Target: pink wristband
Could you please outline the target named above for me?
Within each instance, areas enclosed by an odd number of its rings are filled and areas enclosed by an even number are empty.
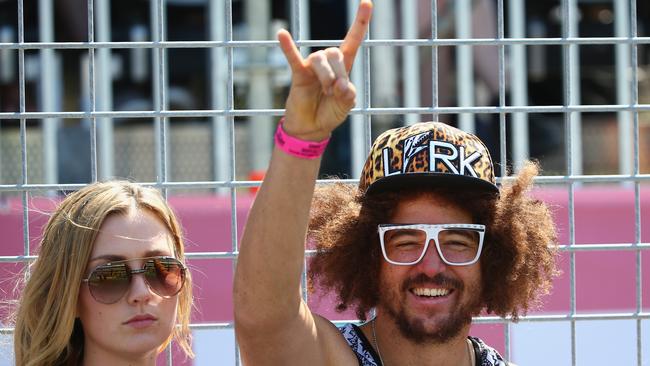
[[[302,159],[315,159],[319,157],[323,154],[330,139],[329,137],[320,141],[306,141],[291,136],[286,133],[282,127],[283,126],[284,118],[282,118],[279,123],[274,138],[277,147],[286,153]]]

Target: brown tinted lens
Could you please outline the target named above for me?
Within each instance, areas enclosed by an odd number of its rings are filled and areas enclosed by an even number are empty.
[[[115,303],[125,294],[129,287],[130,277],[126,264],[110,264],[100,266],[94,269],[88,280],[88,284],[90,292],[94,299],[100,303],[109,304]]]
[[[145,265],[145,275],[151,289],[159,295],[165,297],[175,296],[182,288],[184,281],[184,268],[179,260],[172,258],[154,258],[147,261]]]

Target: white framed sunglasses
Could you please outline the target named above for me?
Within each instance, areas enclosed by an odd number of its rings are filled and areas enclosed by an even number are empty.
[[[435,243],[436,250],[444,263],[454,266],[464,266],[476,263],[480,257],[482,249],[485,230],[485,226],[477,224],[379,224],[378,231],[382,252],[386,262],[397,265],[415,265],[424,257],[431,241]]]

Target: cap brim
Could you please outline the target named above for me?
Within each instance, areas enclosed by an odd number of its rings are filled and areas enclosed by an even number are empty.
[[[473,177],[446,173],[432,172],[424,172],[420,173],[399,174],[380,178],[368,187],[366,194],[372,194],[380,192],[393,191],[416,188],[430,188],[437,187],[450,188],[461,191],[473,191],[473,192],[498,194],[499,190],[497,186],[482,179]]]

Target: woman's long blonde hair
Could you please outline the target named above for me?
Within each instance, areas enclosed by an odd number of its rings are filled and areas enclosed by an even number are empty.
[[[183,241],[180,226],[173,212],[157,190],[140,186],[126,181],[111,181],[92,184],[66,197],[51,216],[45,228],[41,242],[38,259],[29,267],[29,278],[25,284],[15,316],[14,348],[16,364],[21,366],[60,365],[78,365],[83,354],[83,331],[76,317],[77,302],[81,283],[97,236],[102,223],[111,215],[125,215],[134,210],[146,210],[154,214],[167,228],[172,237],[176,257],[185,263]],[[178,296],[177,315],[178,326],[158,351],[162,351],[173,338],[189,357],[193,356],[190,344],[191,336],[189,326],[192,303],[192,281],[188,271],[185,285]]]

